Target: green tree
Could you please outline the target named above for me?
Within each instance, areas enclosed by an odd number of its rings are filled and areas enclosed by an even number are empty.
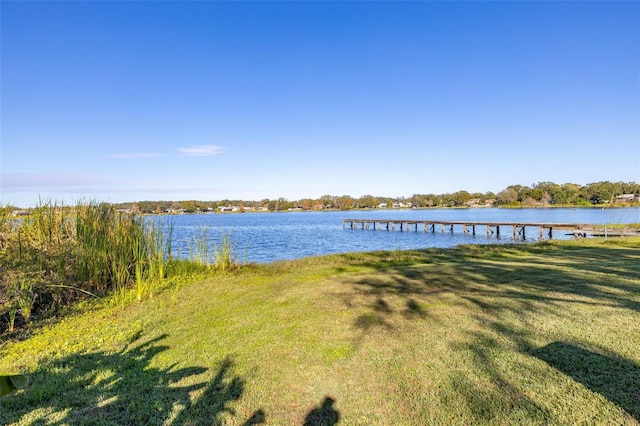
[[[356,201],[357,205],[362,208],[371,208],[376,207],[378,203],[377,202],[376,198],[371,195],[365,195],[361,197]]]
[[[354,203],[354,199],[349,195],[342,195],[344,196],[337,197],[335,201],[336,207],[336,208],[346,210],[346,209],[350,209],[353,207]]]
[[[450,195],[449,200],[450,204],[452,202],[454,206],[459,206],[463,205],[472,198],[469,192],[465,190],[461,190],[454,193]]]
[[[192,213],[196,212],[197,208],[196,201],[194,200],[189,200],[187,201],[183,201],[180,203],[181,207],[184,211],[188,213]]]
[[[518,200],[518,191],[514,187],[510,186],[505,189],[501,191],[496,195],[496,199],[498,203],[504,205],[508,205],[515,204]]]

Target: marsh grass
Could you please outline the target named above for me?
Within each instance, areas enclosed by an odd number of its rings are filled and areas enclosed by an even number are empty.
[[[213,242],[210,233],[210,229],[206,227],[199,228],[195,237],[190,245],[190,256],[189,260],[200,267],[223,272],[239,268],[240,266],[236,252],[236,247],[231,238],[231,234],[225,233],[221,234],[219,243]]]
[[[171,244],[173,225],[145,219],[141,216],[120,212],[110,204],[87,202],[70,207],[48,201],[30,210],[29,215],[18,219],[13,217],[8,207],[0,208],[0,334],[6,330],[13,333],[17,323],[27,327],[34,313],[40,318],[58,313],[84,297],[107,297],[124,306],[133,299],[139,302],[166,287],[168,283],[180,281],[179,277],[170,277],[170,273],[183,273],[180,268],[167,268],[172,261]],[[182,268],[189,268],[186,263],[182,261]]]
[[[239,266],[239,262],[236,253],[235,245],[232,241],[230,234],[223,234],[220,243],[214,245],[214,269],[222,271],[226,271],[232,269],[237,269]]]
[[[479,424],[570,424],[635,425],[640,421],[640,352],[640,239],[590,240],[533,244],[345,254],[250,266],[231,274],[222,274],[122,308],[108,305],[45,328],[26,341],[0,347],[0,372],[32,374],[30,387],[0,399],[0,423],[118,424],[152,422],[156,424],[301,424],[329,398],[343,424],[400,424],[404,425]],[[170,260],[166,270],[182,266]]]

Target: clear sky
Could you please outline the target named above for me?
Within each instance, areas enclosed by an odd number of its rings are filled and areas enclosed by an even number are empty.
[[[82,198],[102,201],[259,199],[284,197],[293,200],[331,195],[410,196],[415,193],[478,192],[499,191],[511,184],[529,185],[541,181],[584,183],[602,181],[640,181],[640,1],[566,2],[151,2],[1,2],[1,202],[29,206],[40,198],[71,202]]]

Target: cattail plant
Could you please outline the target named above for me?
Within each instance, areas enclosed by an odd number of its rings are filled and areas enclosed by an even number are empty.
[[[228,235],[223,233],[220,245],[214,245],[214,269],[224,271],[238,266],[238,261],[235,252],[234,248]]]
[[[28,216],[17,219],[12,215],[13,209],[0,206],[0,316],[8,316],[9,329],[13,330],[18,313],[28,323],[33,313],[55,311],[81,297],[113,295],[124,304],[131,296],[140,301],[162,286],[168,275],[182,274],[187,275],[207,273],[212,270],[225,270],[236,263],[232,245],[227,237],[223,235],[222,244],[209,253],[208,230],[202,228],[194,241],[191,260],[172,259],[172,245],[173,223],[165,225],[158,221],[146,220],[140,215],[117,211],[114,206],[104,203],[80,202],[71,208],[48,200],[29,210]]]
[[[0,301],[5,307],[0,312],[9,314],[10,326],[15,323],[15,315],[19,311],[28,322],[33,310],[53,310],[74,300],[83,294],[102,295],[126,291],[132,283],[136,285],[136,293],[140,300],[145,294],[144,280],[148,277],[151,253],[149,248],[153,243],[153,236],[146,230],[142,217],[119,212],[111,205],[91,202],[69,207],[50,202],[45,202],[33,209],[10,230],[7,209],[0,210],[0,226],[2,250],[0,254],[0,290],[6,295],[13,287],[12,294],[24,294],[24,297],[12,297],[13,302]],[[29,282],[26,287],[19,284]]]

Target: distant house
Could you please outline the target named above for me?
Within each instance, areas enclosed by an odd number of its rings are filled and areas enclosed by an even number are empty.
[[[464,203],[465,205],[470,206],[478,206],[480,203],[480,198],[472,198],[474,199],[470,199]]]
[[[381,209],[387,208],[388,206],[388,204],[386,203],[379,203],[377,207]]]
[[[411,202],[405,203],[402,202],[392,203],[392,208],[412,208],[412,204]]]
[[[618,196],[617,196],[615,200],[617,202],[633,202],[639,200],[640,198],[634,194],[622,194]]]

